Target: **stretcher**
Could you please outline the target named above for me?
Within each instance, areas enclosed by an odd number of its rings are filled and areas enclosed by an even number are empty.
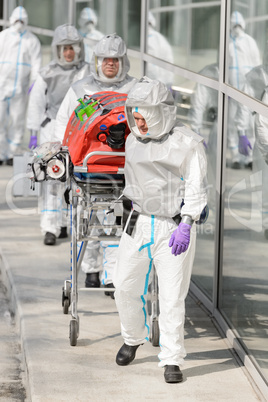
[[[68,148],[56,143],[54,151],[44,163],[47,167],[44,176],[50,174],[52,179],[58,178],[66,182],[67,188],[66,192],[70,209],[71,230],[70,261],[70,277],[64,281],[62,292],[62,306],[64,314],[71,313],[69,329],[70,346],[76,346],[79,335],[78,291],[104,291],[106,288],[82,288],[78,289],[78,277],[81,265],[88,241],[94,240],[101,241],[120,241],[116,233],[123,230],[123,202],[120,198],[124,187],[124,181],[123,168],[120,167],[111,174],[102,170],[99,174],[94,170],[94,175],[82,176],[85,172],[89,173],[88,163],[90,159],[97,156],[119,157],[124,157],[125,153],[120,151],[114,152],[94,152],[87,154],[82,166],[72,166]],[[159,331],[158,320],[159,312],[158,291],[157,274],[153,266],[151,281],[148,290],[148,298],[147,309],[149,318],[150,330],[149,339],[153,346],[159,346]],[[115,222],[112,224],[100,224],[97,214],[98,210],[105,210],[111,213],[115,216]],[[95,235],[96,230],[101,230],[101,234]],[[109,291],[114,291],[114,288],[109,288]],[[40,170],[44,172],[45,168]]]
[[[71,314],[69,329],[70,346],[76,346],[79,335],[78,292],[78,275],[88,242],[92,240],[101,241],[119,241],[118,233],[123,231],[123,202],[121,197],[124,186],[124,143],[129,131],[124,113],[125,94],[116,94],[115,98],[112,93],[104,93],[95,94],[91,97],[82,99],[70,118],[63,142],[51,142],[43,144],[35,150],[34,157],[32,163],[28,164],[27,175],[31,179],[33,188],[35,182],[46,180],[59,180],[66,183],[65,198],[70,207],[71,236],[70,253],[70,277],[64,281],[62,292],[62,306],[64,314]],[[155,346],[159,346],[158,314],[159,316],[157,276],[153,269],[153,278],[148,291],[148,313],[151,324],[150,339]],[[98,213],[101,209],[113,214],[112,223],[104,224],[99,222]],[[103,291],[107,288],[80,288],[79,291]],[[109,291],[116,290],[109,287]],[[93,126],[89,124],[95,122]]]

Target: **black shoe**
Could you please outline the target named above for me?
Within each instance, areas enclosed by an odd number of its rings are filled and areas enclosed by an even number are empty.
[[[241,169],[241,164],[238,162],[234,162],[231,164],[231,168],[233,169],[237,169],[235,170],[240,169]]]
[[[47,232],[45,235],[44,240],[44,244],[47,245],[55,245],[56,241],[56,237],[53,233]]]
[[[67,228],[68,227],[61,227],[61,229],[60,233],[58,237],[59,239],[66,238],[68,237]]]
[[[132,346],[126,345],[125,342],[118,352],[116,358],[116,363],[119,365],[124,366],[129,364],[134,360],[136,353],[137,348],[141,345]]]
[[[179,366],[173,365],[166,365],[165,368],[164,377],[166,382],[169,383],[178,383],[183,381],[183,376],[181,371],[180,370]]]
[[[252,170],[252,162],[248,162],[250,163],[245,164],[245,168],[248,169]]]
[[[98,272],[96,273],[88,273],[86,274],[85,287],[88,288],[99,288],[100,286],[99,274]]]
[[[7,158],[6,164],[10,166],[13,166],[13,158],[9,158],[8,160]]]
[[[0,166],[3,165],[3,160],[0,160]]]
[[[114,291],[106,291],[104,292],[106,296],[110,296],[113,300],[114,298]],[[114,288],[114,287],[113,283],[111,283],[104,286],[106,288]]]

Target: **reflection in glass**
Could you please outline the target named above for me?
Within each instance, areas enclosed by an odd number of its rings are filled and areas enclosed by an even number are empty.
[[[260,53],[256,42],[254,38],[253,38],[245,32],[246,27],[246,23],[244,18],[242,14],[238,11],[234,11],[231,15],[230,24],[230,31],[229,54],[229,83],[236,88],[243,89],[245,80],[245,75],[254,67],[261,64]]]
[[[268,346],[267,303],[268,287],[267,270],[268,250],[267,246],[268,200],[267,182],[268,178],[268,166],[265,161],[256,142],[253,146],[253,154],[252,169],[244,169],[234,170],[227,166],[226,170],[224,224],[223,260],[222,309],[229,323],[238,333],[241,340],[260,366],[268,380],[268,363],[267,354]],[[268,136],[267,126],[262,128]],[[239,110],[241,105],[237,104],[235,109]]]
[[[98,19],[96,11],[92,8],[88,7],[84,7],[81,11],[79,15],[78,22],[78,30],[80,34],[84,39],[85,59],[86,62],[90,63],[93,53],[93,49],[96,43],[105,35],[97,29]]]
[[[194,2],[194,7],[192,0],[179,1],[175,0],[161,0],[161,8],[158,0],[150,0],[149,7],[156,21],[157,31],[165,37],[172,48],[174,60],[174,64],[197,72],[209,64],[217,62],[217,58],[219,42],[220,24],[220,1],[213,1],[212,5],[207,2]],[[160,58],[164,60],[167,60],[165,51]],[[175,79],[173,85],[180,85]]]
[[[148,22],[147,50],[147,53],[161,59],[163,59],[168,62],[172,63],[174,62],[173,51],[167,39],[161,33],[157,31],[156,26],[156,20],[154,16],[151,11],[149,11]],[[171,87],[173,80],[173,73],[166,70],[156,65],[157,64],[147,63],[146,72],[147,76],[153,79],[158,79],[169,87]]]
[[[260,58],[260,53],[256,41],[249,35],[245,32],[246,24],[244,17],[240,12],[235,11],[231,13],[230,26],[229,59],[229,76],[228,74],[229,83],[236,88],[241,90],[245,90],[246,74],[250,72],[250,70],[261,63]],[[234,121],[237,111],[237,103],[231,99],[229,101],[229,114],[227,138],[228,142],[228,148],[230,153],[231,165],[232,169],[239,169],[252,164],[252,152],[250,151],[248,156],[241,155],[239,152],[239,147],[243,138],[239,138]],[[252,143],[254,140],[252,122],[249,121],[247,137]],[[244,137],[244,142],[247,140]]]
[[[189,121],[192,129],[204,138],[204,145],[207,157],[208,169],[207,177],[208,181],[208,205],[210,213],[207,222],[201,226],[197,226],[198,237],[196,257],[193,274],[193,280],[212,300],[214,263],[214,234],[215,226],[216,170],[217,136],[218,95],[217,91],[201,84],[197,84],[193,92],[191,99],[191,107],[189,113]],[[201,73],[217,80],[219,72],[217,64],[211,64],[204,68]]]

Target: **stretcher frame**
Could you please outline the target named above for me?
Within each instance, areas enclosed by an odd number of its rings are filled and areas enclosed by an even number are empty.
[[[88,178],[84,180],[76,178],[75,173],[88,173],[88,163],[90,159],[95,156],[125,156],[125,152],[98,152],[94,151],[87,154],[84,159],[82,166],[74,166],[73,173],[67,180],[67,185],[69,189],[69,196],[71,220],[71,275],[70,279],[65,280],[62,295],[62,301],[63,313],[68,314],[70,306],[71,318],[69,332],[70,342],[71,346],[76,346],[79,335],[78,292],[78,276],[88,241],[94,240],[101,241],[119,241],[119,237],[115,236],[115,232],[122,229],[122,224],[111,224],[105,225],[98,223],[97,213],[99,209],[112,211],[112,206],[120,196],[123,190],[124,182],[122,178],[116,179],[115,175],[123,175],[123,168],[118,168],[117,172],[107,173],[94,171],[94,176],[101,175],[107,179],[93,178]],[[81,291],[107,291],[107,288],[80,288]],[[98,235],[90,234],[96,229],[102,230],[102,234]],[[105,232],[106,229],[111,230],[110,235]],[[81,246],[78,253],[78,243],[81,242]],[[109,288],[109,292],[116,290],[113,288]],[[80,221],[77,220],[80,215]]]
[[[98,209],[105,209],[113,211],[116,203],[118,212],[114,215],[123,217],[123,203],[118,199],[123,191],[124,179],[114,180],[115,187],[113,190],[108,185],[104,190],[101,185],[105,184],[105,180],[91,179],[85,182],[77,180],[74,175],[66,178],[70,191],[71,231],[71,278],[64,281],[62,296],[62,305],[64,314],[68,314],[70,308],[71,318],[69,328],[69,337],[71,346],[76,346],[79,335],[78,295],[78,276],[88,241],[90,240],[105,241],[117,241],[120,239],[114,234],[117,229],[123,230],[123,223],[121,218],[121,224],[105,225],[105,229],[112,229],[111,234],[104,233],[100,236],[90,235],[88,230],[93,231],[88,222],[83,221],[81,226],[78,223],[78,207],[82,205],[82,210],[79,215],[86,210],[95,211],[91,217],[90,222],[95,228],[99,228],[95,223],[96,214]],[[149,339],[153,346],[159,346],[159,328],[158,321],[159,311],[158,288],[158,280],[155,268],[153,265],[151,281],[148,290],[147,308],[149,319],[149,329],[150,327]],[[86,155],[82,166],[74,166],[73,173],[88,173],[88,161],[93,157],[97,155],[102,156],[125,156],[125,152],[100,152],[94,151]],[[80,288],[79,291],[103,291],[108,290],[105,288]],[[124,174],[124,168],[118,168],[116,174],[120,175]],[[77,246],[80,241],[82,242],[79,252]],[[109,291],[115,291],[115,288],[109,288]],[[95,185],[101,186],[97,187],[97,195]],[[99,175],[105,175],[102,171]],[[106,201],[96,200],[99,198]],[[107,199],[107,195],[111,196],[113,196]],[[94,175],[99,174],[94,171]],[[69,163],[67,158],[66,163]],[[103,224],[100,228],[103,229]],[[89,217],[89,211],[87,213]]]

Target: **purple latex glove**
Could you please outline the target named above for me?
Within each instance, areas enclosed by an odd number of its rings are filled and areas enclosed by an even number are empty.
[[[190,235],[191,225],[181,222],[178,227],[172,234],[169,243],[169,247],[172,247],[172,252],[175,256],[179,255],[187,250],[190,242]]]
[[[32,149],[37,147],[37,136],[33,136],[33,134],[30,138],[29,146],[28,144],[29,149]]]
[[[249,154],[248,148],[252,149],[252,147],[246,135],[244,135],[239,137],[239,152],[243,155],[248,156]]]
[[[34,85],[34,81],[29,88],[28,91],[28,96],[30,94],[33,87]]]

